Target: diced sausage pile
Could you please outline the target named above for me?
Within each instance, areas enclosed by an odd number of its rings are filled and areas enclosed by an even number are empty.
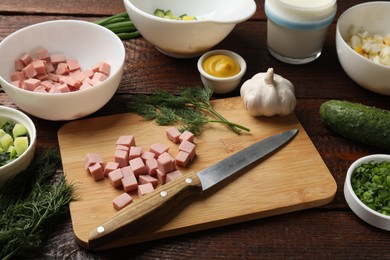
[[[33,54],[29,54],[25,53],[15,60],[15,70],[10,77],[11,83],[15,86],[30,91],[46,93],[62,93],[80,90],[95,86],[105,80],[110,75],[110,64],[103,61],[90,68],[83,70],[81,70],[79,63],[76,59],[68,59],[64,54],[50,54],[46,49],[42,49]]]
[[[119,137],[116,142],[116,148],[113,160],[105,163],[99,154],[90,153],[86,154],[84,162],[84,167],[96,181],[108,179],[113,187],[123,190],[125,192],[113,200],[113,206],[116,210],[120,210],[132,202],[134,198],[128,193],[137,192],[138,196],[141,197],[153,191],[158,184],[162,185],[178,178],[182,176],[182,172],[176,168],[179,166],[186,167],[195,157],[195,152],[194,135],[188,131],[181,133],[176,127],[172,127],[166,130],[167,137],[175,143],[179,144],[177,154],[175,158],[169,153],[169,147],[161,143],[156,143],[150,146],[149,150],[143,150],[142,147],[136,145],[134,136],[130,135],[124,135]]]

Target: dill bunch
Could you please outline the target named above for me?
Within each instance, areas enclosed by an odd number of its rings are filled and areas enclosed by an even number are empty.
[[[213,93],[211,88],[207,87],[204,88],[196,87],[189,88],[183,88],[178,95],[175,95],[163,90],[159,90],[150,95],[138,95],[133,97],[128,104],[128,109],[142,116],[147,120],[155,120],[160,125],[171,125],[177,123],[181,123],[180,131],[188,130],[197,135],[200,134],[201,127],[207,123],[221,123],[226,125],[238,135],[242,130],[248,132],[251,130],[239,124],[231,122],[214,110],[210,102],[210,99]],[[216,119],[210,119],[211,115]]]
[[[18,256],[22,256],[35,250],[42,246],[52,226],[61,215],[66,212],[64,206],[68,204],[72,199],[73,185],[67,185],[64,174],[56,174],[61,165],[59,151],[55,149],[48,149],[35,156],[33,163],[23,172],[18,175],[6,184],[0,191],[0,259],[10,259]]]

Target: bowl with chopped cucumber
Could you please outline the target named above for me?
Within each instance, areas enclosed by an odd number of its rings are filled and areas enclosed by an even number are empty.
[[[188,58],[200,56],[223,40],[234,28],[237,24],[250,18],[255,12],[256,8],[256,4],[254,0],[215,0],[211,1],[205,0],[167,0],[163,1],[157,0],[124,0],[124,4],[129,15],[135,26],[144,38],[162,53],[175,58]]]
[[[19,110],[3,106],[0,106],[0,188],[8,181],[24,170],[29,166],[33,159],[35,151],[36,137],[36,129],[34,124],[28,116]]]
[[[355,161],[348,169],[344,186],[344,196],[349,206],[356,215],[369,224],[378,228],[385,230],[390,231],[390,155],[386,154],[373,154],[361,158]]]
[[[342,13],[338,20],[336,30],[336,46],[338,58],[343,69],[350,78],[362,87],[379,94],[390,95],[390,1],[375,1],[360,4],[352,7]]]

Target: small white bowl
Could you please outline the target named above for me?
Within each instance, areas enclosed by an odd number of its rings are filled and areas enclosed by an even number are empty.
[[[169,56],[177,58],[187,58],[199,56],[220,42],[232,31],[236,24],[244,21],[250,18],[256,10],[256,4],[254,0],[195,0],[146,0],[123,0],[126,9],[131,19],[138,30],[146,40],[158,49],[162,53]],[[158,17],[153,14],[156,9],[171,10],[173,14],[178,16],[185,14],[195,16],[198,20],[186,21],[175,20]]]
[[[359,217],[366,222],[371,225],[384,230],[390,231],[390,217],[380,213],[370,208],[363,203],[357,196],[353,190],[351,183],[352,174],[356,168],[363,164],[368,162],[373,161],[380,163],[384,161],[390,161],[390,155],[382,154],[375,154],[373,155],[365,156],[355,161],[348,169],[345,181],[344,188],[344,195],[347,202],[352,211]]]
[[[0,188],[9,180],[24,170],[29,166],[33,159],[35,151],[36,139],[36,129],[34,124],[30,118],[26,115],[18,110],[4,106],[0,106],[0,118],[4,118],[11,123],[15,124],[20,123],[24,125],[27,129],[30,141],[29,146],[25,152],[20,156],[6,165],[0,167]]]
[[[0,83],[6,93],[17,106],[27,113],[48,120],[72,120],[86,116],[96,111],[105,105],[115,93],[121,80],[125,58],[125,49],[121,40],[112,31],[91,22],[72,20],[57,20],[32,25],[16,31],[0,42]],[[11,73],[15,71],[14,62],[24,53],[33,53],[41,48],[45,48],[52,54],[63,54],[68,58],[77,59],[82,69],[90,68],[101,61],[108,62],[111,66],[111,71],[109,77],[99,84],[91,88],[67,93],[41,93],[24,90],[13,85],[9,82]]]
[[[234,52],[226,50],[214,50],[206,53],[202,55],[199,59],[197,63],[197,67],[200,73],[201,78],[203,85],[207,87],[207,86],[212,88],[214,93],[221,94],[225,94],[230,92],[237,88],[240,83],[242,78],[246,71],[247,67],[245,60],[241,56]],[[203,64],[207,58],[214,55],[226,55],[230,57],[238,63],[240,67],[240,72],[234,76],[222,78],[223,77],[218,77],[208,74],[203,68]]]
[[[355,27],[356,33],[362,30],[367,31],[372,34],[379,34],[385,36],[390,33],[390,2],[383,1],[381,2],[369,2],[360,4],[352,7],[345,11],[338,19],[336,31],[336,43],[337,53],[340,63],[347,75],[359,85],[371,91],[385,95],[390,95],[390,66],[388,66],[376,63],[362,56],[348,46],[347,42],[351,35],[351,26]]]

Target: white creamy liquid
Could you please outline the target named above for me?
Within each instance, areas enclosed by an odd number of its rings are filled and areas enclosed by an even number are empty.
[[[293,6],[297,7],[308,8],[318,8],[332,4],[336,1],[333,0],[280,0],[280,2]]]

